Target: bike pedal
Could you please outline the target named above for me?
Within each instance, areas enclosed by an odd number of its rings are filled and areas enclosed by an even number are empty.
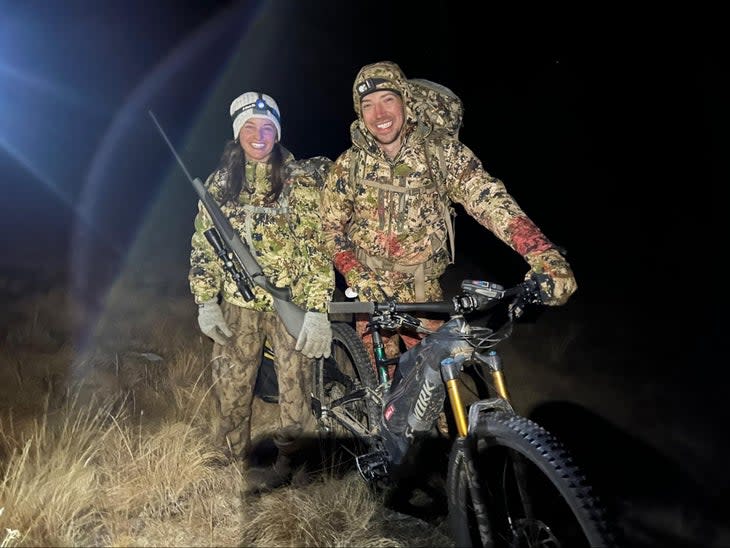
[[[382,479],[388,477],[389,473],[387,456],[385,452],[381,451],[378,451],[358,456],[355,460],[358,470],[360,474],[366,481],[370,482]]]

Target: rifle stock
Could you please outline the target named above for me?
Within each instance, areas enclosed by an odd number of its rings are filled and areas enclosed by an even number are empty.
[[[291,292],[289,288],[281,288],[274,285],[266,278],[251,251],[232,226],[218,204],[205,187],[199,178],[192,178],[152,111],[149,111],[150,116],[198,195],[223,241],[242,269],[244,278],[248,278],[271,295],[275,309],[290,334],[296,339],[299,335],[303,323],[305,311],[291,301]]]

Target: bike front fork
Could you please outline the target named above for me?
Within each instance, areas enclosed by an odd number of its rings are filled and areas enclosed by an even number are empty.
[[[456,355],[458,356],[445,358],[441,363],[441,374],[446,385],[447,391],[457,430],[458,437],[463,438],[468,434],[468,412],[464,405],[459,388],[458,380],[464,365],[467,355]],[[509,404],[509,397],[505,382],[501,364],[501,357],[493,349],[485,354],[474,353],[473,357],[483,364],[488,365],[497,395]]]

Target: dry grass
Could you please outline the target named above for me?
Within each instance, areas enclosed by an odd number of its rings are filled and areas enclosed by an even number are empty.
[[[241,530],[241,540],[245,546],[404,546],[401,540],[386,535],[377,519],[382,503],[355,474],[341,479],[324,479],[308,486],[307,489],[291,488],[282,489],[256,501],[246,510],[247,518]],[[281,527],[281,516],[286,516],[287,527]]]
[[[80,407],[73,402],[60,413],[44,415],[20,426],[9,418],[3,423],[2,442],[3,452],[9,456],[3,464],[3,476],[0,496],[6,513],[0,518],[4,527],[20,530],[20,543],[34,545],[76,545],[95,533],[100,528],[103,509],[102,493],[96,461],[109,433],[107,417],[113,416],[111,403]]]
[[[341,478],[303,476],[293,485],[262,496],[246,495],[246,467],[238,463],[230,463],[214,447],[210,436],[213,408],[209,364],[210,343],[198,335],[189,299],[154,300],[152,295],[111,294],[108,312],[95,323],[96,329],[82,349],[74,344],[73,330],[79,313],[66,311],[63,297],[57,292],[22,302],[15,320],[4,327],[0,357],[1,406],[0,411],[0,526],[2,546],[382,546],[449,545],[449,541],[438,529],[383,509],[383,502],[355,474]],[[258,422],[253,425],[253,434],[267,434],[277,407],[257,401]],[[140,301],[147,305],[138,311]]]

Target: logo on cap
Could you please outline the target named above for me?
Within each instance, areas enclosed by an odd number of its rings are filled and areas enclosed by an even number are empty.
[[[251,110],[253,114],[267,116],[272,115],[280,124],[280,116],[277,110],[266,102],[261,93],[259,93],[259,97],[252,103],[248,103],[237,110],[230,117],[235,120],[238,115],[248,110]]]
[[[372,92],[377,90],[377,85],[385,83],[389,81],[383,78],[368,78],[358,85],[356,89],[361,98],[365,95]]]

